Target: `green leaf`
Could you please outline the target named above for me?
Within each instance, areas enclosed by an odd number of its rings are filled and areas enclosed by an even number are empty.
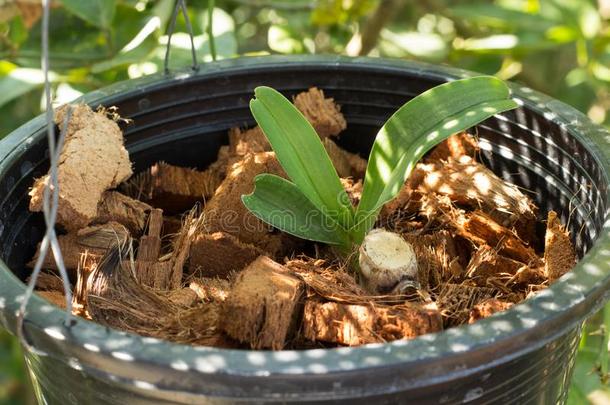
[[[313,205],[326,215],[332,218],[347,229],[351,227],[353,219],[353,208],[342,185],[334,167],[320,139],[311,125],[296,108],[283,96],[278,92],[268,87],[256,87],[255,92],[256,99],[251,100],[250,108],[256,120],[268,139],[280,163],[290,178]]]
[[[383,205],[395,196],[419,159],[434,146],[451,135],[464,130],[479,123],[494,114],[517,107],[516,103],[509,99],[509,88],[500,80],[490,76],[482,76],[445,83],[425,92],[403,105],[385,124],[378,133],[369,158],[362,196],[356,215],[357,226],[351,231],[357,244],[374,221],[376,214]]]
[[[43,73],[40,69],[20,68],[14,68],[4,75],[0,75],[0,106],[1,106],[43,85],[44,81],[44,77]],[[56,77],[55,73],[50,72],[49,76],[49,80],[54,81]]]
[[[114,16],[116,5],[116,0],[62,0],[64,7],[72,13],[84,20],[98,27],[108,29],[110,26]]]
[[[309,200],[294,183],[277,176],[269,174],[260,174],[255,179],[255,191],[251,194],[242,196],[243,203],[255,216],[264,221],[283,231],[304,239],[316,241],[334,245],[349,246],[349,240],[346,231],[335,221],[323,213],[314,205]]]

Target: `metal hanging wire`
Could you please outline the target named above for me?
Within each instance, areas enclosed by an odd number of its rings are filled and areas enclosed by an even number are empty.
[[[173,12],[167,32],[168,38],[165,56],[164,59],[164,70],[165,74],[169,74],[169,61],[171,46],[171,42],[174,31],[179,10],[181,10],[184,18],[186,27],[190,38],[192,59],[192,71],[199,71],[199,66],[197,58],[192,27],[185,2],[185,0],[176,0],[175,6]]]
[[[17,335],[23,347],[27,350],[33,352],[37,351],[28,342],[25,335],[24,324],[27,306],[33,292],[44,261],[48,254],[50,249],[59,270],[64,288],[66,307],[64,326],[69,326],[72,315],[72,294],[68,277],[55,229],[59,200],[58,164],[72,110],[68,107],[58,139],[56,139],[53,118],[53,110],[49,77],[49,32],[50,0],[42,0],[43,7],[41,43],[42,50],[41,65],[44,75],[44,90],[46,110],[46,129],[50,163],[50,169],[48,181],[44,186],[42,207],[46,228],[45,234],[40,246],[40,252],[34,267],[33,271],[17,316]]]

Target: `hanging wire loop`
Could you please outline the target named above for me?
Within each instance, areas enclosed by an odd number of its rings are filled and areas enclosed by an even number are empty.
[[[42,206],[46,229],[45,234],[40,246],[40,252],[31,275],[28,285],[17,315],[17,335],[22,345],[27,351],[41,353],[33,348],[26,340],[24,327],[27,305],[34,291],[37,279],[50,249],[59,270],[64,288],[66,303],[66,309],[64,326],[69,326],[71,322],[72,304],[72,295],[68,275],[61,252],[55,228],[59,202],[59,193],[58,168],[59,160],[68,128],[68,124],[72,114],[72,108],[68,106],[61,128],[59,138],[55,140],[55,126],[53,122],[53,110],[49,77],[49,32],[50,0],[43,0],[42,32],[41,36],[42,46],[41,67],[44,74],[44,90],[46,110],[46,127],[50,164],[49,178],[43,189],[43,197]]]
[[[169,62],[172,38],[175,28],[178,12],[181,11],[183,16],[188,33],[190,38],[192,59],[192,71],[198,71],[199,67],[194,40],[194,36],[192,27],[185,2],[185,0],[176,0],[175,5],[167,32],[168,37],[166,50],[164,60],[164,70],[165,74],[169,74]]]

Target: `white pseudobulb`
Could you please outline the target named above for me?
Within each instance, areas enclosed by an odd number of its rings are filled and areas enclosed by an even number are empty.
[[[359,262],[361,273],[370,289],[374,291],[381,292],[392,290],[397,284],[408,280],[417,282],[417,275],[418,269],[416,257],[413,247],[398,234],[377,228],[368,233],[360,247],[359,254]]]

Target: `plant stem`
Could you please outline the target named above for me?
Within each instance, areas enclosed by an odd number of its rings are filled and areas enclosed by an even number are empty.
[[[215,5],[215,0],[208,0],[208,17],[207,32],[210,50],[211,55],[213,60],[216,61],[217,57],[216,51],[215,40],[213,32],[213,13]]]

